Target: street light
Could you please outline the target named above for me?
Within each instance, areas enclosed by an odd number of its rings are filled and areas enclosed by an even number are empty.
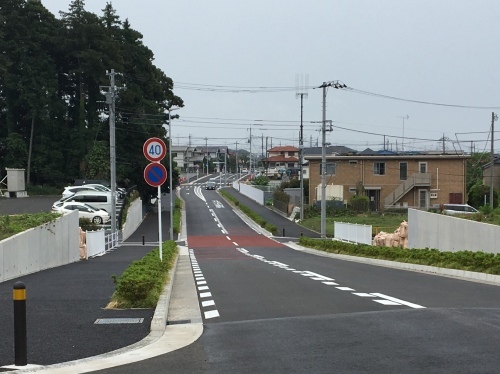
[[[181,108],[168,108],[168,124],[169,146],[169,178],[170,200],[170,232],[169,230],[170,239],[173,240],[173,196],[172,175],[173,177],[172,168],[172,149],[171,151],[172,146],[171,117],[171,111],[176,110]],[[161,213],[161,206],[160,208],[160,215]]]

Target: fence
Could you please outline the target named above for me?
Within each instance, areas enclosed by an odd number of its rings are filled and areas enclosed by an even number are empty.
[[[483,223],[440,214],[427,212],[414,209],[408,209],[408,232],[409,248],[431,248],[446,251],[454,252],[462,250],[477,251],[481,251],[489,253],[500,253],[500,248],[497,246],[500,241],[500,226]]]
[[[335,239],[345,241],[364,244],[372,245],[372,226],[370,225],[354,224],[350,223],[338,222],[334,222],[334,231]]]

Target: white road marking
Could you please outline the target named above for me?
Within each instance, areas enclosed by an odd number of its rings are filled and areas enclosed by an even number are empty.
[[[205,298],[210,297],[212,296],[211,292],[203,292],[205,293],[200,293],[200,298]]]
[[[344,291],[355,291],[355,290],[349,287],[335,287],[338,289]]]
[[[238,250],[241,252],[248,253],[248,251],[247,250],[242,248],[238,248]]]
[[[198,287],[199,292],[200,291],[204,291],[209,289],[209,287],[207,286],[202,286]]]
[[[204,280],[201,280],[196,282],[198,286],[199,285],[204,285],[208,283]]]
[[[204,312],[205,318],[205,319],[216,318],[214,317],[219,317],[219,312],[216,310],[211,310],[213,311],[208,311]]]
[[[238,246],[238,243],[234,242],[232,243],[236,246]]]
[[[353,293],[354,295],[362,297],[375,297],[371,294],[367,293]]]
[[[230,240],[232,239],[228,236],[226,236],[227,240],[231,241]]]
[[[214,300],[209,300],[207,301],[202,301],[202,307],[212,306],[216,305],[215,304]]]
[[[386,305],[400,305],[402,304],[398,303],[388,300],[372,300],[374,301],[381,304]]]
[[[327,281],[325,281],[321,283],[324,283],[322,284],[329,285],[338,285],[338,283]]]
[[[416,304],[412,303],[402,300],[389,296],[379,293],[372,293],[372,295],[388,300],[404,305],[409,306],[409,307],[418,309],[421,308],[426,308],[426,307]]]

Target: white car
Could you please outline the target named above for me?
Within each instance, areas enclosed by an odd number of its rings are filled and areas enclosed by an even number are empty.
[[[53,204],[52,211],[59,213],[63,213],[70,212],[74,210],[78,210],[79,214],[79,218],[86,218],[90,219],[93,223],[98,224],[108,223],[111,219],[110,215],[104,210],[95,208],[87,204],[76,202],[64,202],[59,205]]]
[[[62,198],[65,198],[70,196],[74,194],[79,191],[89,190],[98,191],[107,191],[92,186],[86,185],[84,186],[71,186],[65,187],[63,192],[62,193]]]

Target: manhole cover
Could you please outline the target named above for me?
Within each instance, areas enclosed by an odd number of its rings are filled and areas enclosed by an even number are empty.
[[[138,324],[143,322],[144,318],[104,318],[102,319],[98,319],[93,323],[96,324]]]

